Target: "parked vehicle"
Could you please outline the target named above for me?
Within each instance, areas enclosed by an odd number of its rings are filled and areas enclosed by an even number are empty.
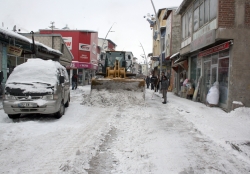
[[[59,118],[63,115],[65,111],[65,107],[69,107],[70,97],[70,84],[68,75],[66,69],[62,65],[57,62],[50,60],[44,60],[37,58],[33,58],[22,64],[16,67],[7,80],[4,91],[3,102],[3,108],[5,113],[12,119],[19,118],[23,114],[54,114],[55,118]]]

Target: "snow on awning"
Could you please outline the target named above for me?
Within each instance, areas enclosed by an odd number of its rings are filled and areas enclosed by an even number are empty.
[[[171,59],[175,57],[180,55],[180,52],[178,52],[174,54],[169,58]]]

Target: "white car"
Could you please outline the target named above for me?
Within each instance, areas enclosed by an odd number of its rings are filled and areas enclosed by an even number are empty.
[[[3,102],[3,108],[5,113],[12,119],[19,118],[23,114],[54,114],[55,118],[59,118],[63,115],[65,111],[65,107],[69,107],[70,97],[70,84],[68,75],[65,67],[64,67],[58,62],[50,60],[44,60],[37,58],[32,58],[26,62],[16,67],[7,80],[4,91]]]

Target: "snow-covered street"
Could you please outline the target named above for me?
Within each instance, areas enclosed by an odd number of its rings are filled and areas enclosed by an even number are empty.
[[[234,174],[239,173],[243,174],[250,173],[250,108],[239,108],[229,114],[218,108],[212,108],[200,103],[178,97],[172,93],[168,93],[168,104],[162,104],[161,94],[156,93],[151,100],[152,90],[146,89],[146,98],[145,102],[138,97],[122,92],[111,95],[105,91],[98,94],[90,94],[90,86],[81,86],[76,90],[71,90],[71,101],[63,117],[57,120],[50,116],[39,116],[23,117],[13,122],[4,112],[2,108],[0,112],[0,173],[8,174],[59,173],[91,173],[95,174],[118,173],[131,174],[135,173],[170,174],[180,174],[221,173]]]

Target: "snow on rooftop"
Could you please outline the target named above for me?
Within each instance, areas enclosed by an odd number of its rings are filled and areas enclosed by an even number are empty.
[[[26,37],[11,30],[6,29],[2,27],[0,27],[0,33],[2,33],[11,37],[13,37],[29,43],[31,44],[33,43],[32,40]],[[35,41],[35,45],[37,45],[41,46],[45,48],[50,52],[54,52],[59,54],[63,54],[58,50],[56,50],[49,47],[37,41]]]

